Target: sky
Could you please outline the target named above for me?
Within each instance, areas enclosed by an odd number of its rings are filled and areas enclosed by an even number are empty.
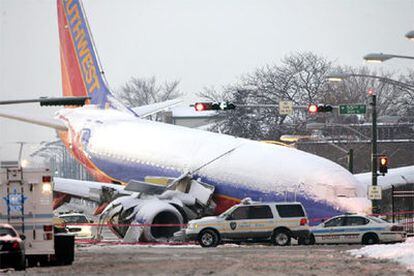
[[[205,1],[183,0],[84,0],[84,5],[109,85],[115,90],[132,77],[147,77],[156,76],[159,81],[180,80],[180,90],[186,94],[186,100],[190,102],[205,87],[219,87],[235,82],[240,76],[266,64],[277,63],[285,56],[298,51],[311,51],[342,64],[357,66],[364,65],[362,56],[371,52],[379,52],[414,56],[414,43],[404,37],[405,33],[414,29],[414,0],[213,0]],[[0,100],[61,96],[60,62],[57,25],[56,4],[55,0],[0,0]],[[54,130],[0,118],[0,160],[16,159],[17,151],[14,141],[28,142],[25,152],[30,151],[38,142],[57,139]],[[394,59],[380,65],[369,64],[370,68],[396,72],[403,72],[412,66],[412,61]],[[23,105],[16,107],[8,107],[29,113],[38,112],[53,115],[56,108],[41,108],[34,105]]]

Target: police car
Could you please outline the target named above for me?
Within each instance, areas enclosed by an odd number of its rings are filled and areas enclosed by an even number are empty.
[[[91,225],[89,224],[93,223],[93,221],[88,219],[84,214],[80,213],[69,213],[67,214],[58,215],[60,219],[63,219],[66,224],[66,227],[70,233],[74,234],[76,238],[89,239],[95,238],[94,237],[93,230]]]
[[[277,245],[284,246],[290,244],[291,238],[304,238],[309,236],[308,218],[302,204],[297,202],[271,203],[265,203],[253,202],[249,199],[245,199],[241,203],[230,208],[219,216],[211,217],[205,217],[201,219],[191,220],[188,224],[186,229],[181,232],[176,233],[175,237],[184,235],[187,240],[197,240],[202,247],[214,247],[221,243],[228,241],[261,241],[268,240]]]
[[[330,243],[349,243],[374,244],[379,243],[402,242],[406,240],[406,233],[404,231],[402,226],[396,225],[379,218],[371,216],[353,215],[339,215],[341,216],[336,216],[316,226],[311,228],[311,234],[309,239],[300,239],[298,243],[307,244],[321,243],[325,244]]]

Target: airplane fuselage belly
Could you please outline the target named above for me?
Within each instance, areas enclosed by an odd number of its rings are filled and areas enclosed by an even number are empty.
[[[240,199],[247,197],[260,201],[280,201],[293,200],[302,202],[307,210],[309,217],[316,221],[319,218],[325,218],[342,213],[327,201],[318,201],[311,197],[300,193],[296,193],[290,189],[281,190],[284,188],[277,187],[273,190],[263,191],[256,188],[250,188],[240,183],[234,183],[223,181],[219,181],[212,178],[202,176],[195,174],[195,178],[200,178],[202,182],[215,186],[215,200],[217,204],[216,213],[219,214],[240,201]],[[109,159],[105,160],[98,157],[91,157],[94,164],[105,172],[109,173],[114,178],[126,182],[132,179],[139,180],[144,180],[146,176],[153,176],[176,177],[180,175],[179,171],[174,171],[167,169],[163,169],[155,166],[134,164],[130,162],[115,161]]]

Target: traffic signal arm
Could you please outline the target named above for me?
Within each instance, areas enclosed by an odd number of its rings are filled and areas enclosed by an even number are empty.
[[[61,98],[41,98],[39,102],[40,102],[40,106],[81,106],[85,105],[86,100],[90,99],[88,98],[90,97],[63,97]]]
[[[64,105],[79,106],[83,106],[88,99],[90,99],[90,97],[64,97],[54,98],[40,97],[42,98],[34,99],[14,100],[4,101],[0,101],[0,105],[8,105],[17,104],[30,103],[34,103],[39,102],[41,106],[45,106]]]

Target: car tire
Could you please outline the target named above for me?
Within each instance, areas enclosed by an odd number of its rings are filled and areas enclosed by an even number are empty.
[[[23,254],[20,259],[17,263],[15,267],[14,266],[15,271],[24,271],[26,268],[26,260],[24,254]]]
[[[208,230],[203,230],[199,235],[199,240],[198,238],[199,244],[203,247],[214,247],[218,246],[219,242],[219,237],[218,233],[213,230],[207,229]]]
[[[301,245],[314,245],[315,243],[315,239],[313,234],[312,234],[307,237],[302,237],[298,239],[298,244]]]
[[[280,246],[285,246],[290,245],[291,240],[291,236],[288,230],[283,229],[279,229],[274,232],[272,239],[274,244]]]
[[[27,257],[27,266],[30,267],[36,267],[38,263],[38,261],[36,257]]]
[[[369,234],[365,234],[362,239],[362,244],[366,245],[370,245],[379,243],[379,239],[377,235],[373,233],[367,233]]]

